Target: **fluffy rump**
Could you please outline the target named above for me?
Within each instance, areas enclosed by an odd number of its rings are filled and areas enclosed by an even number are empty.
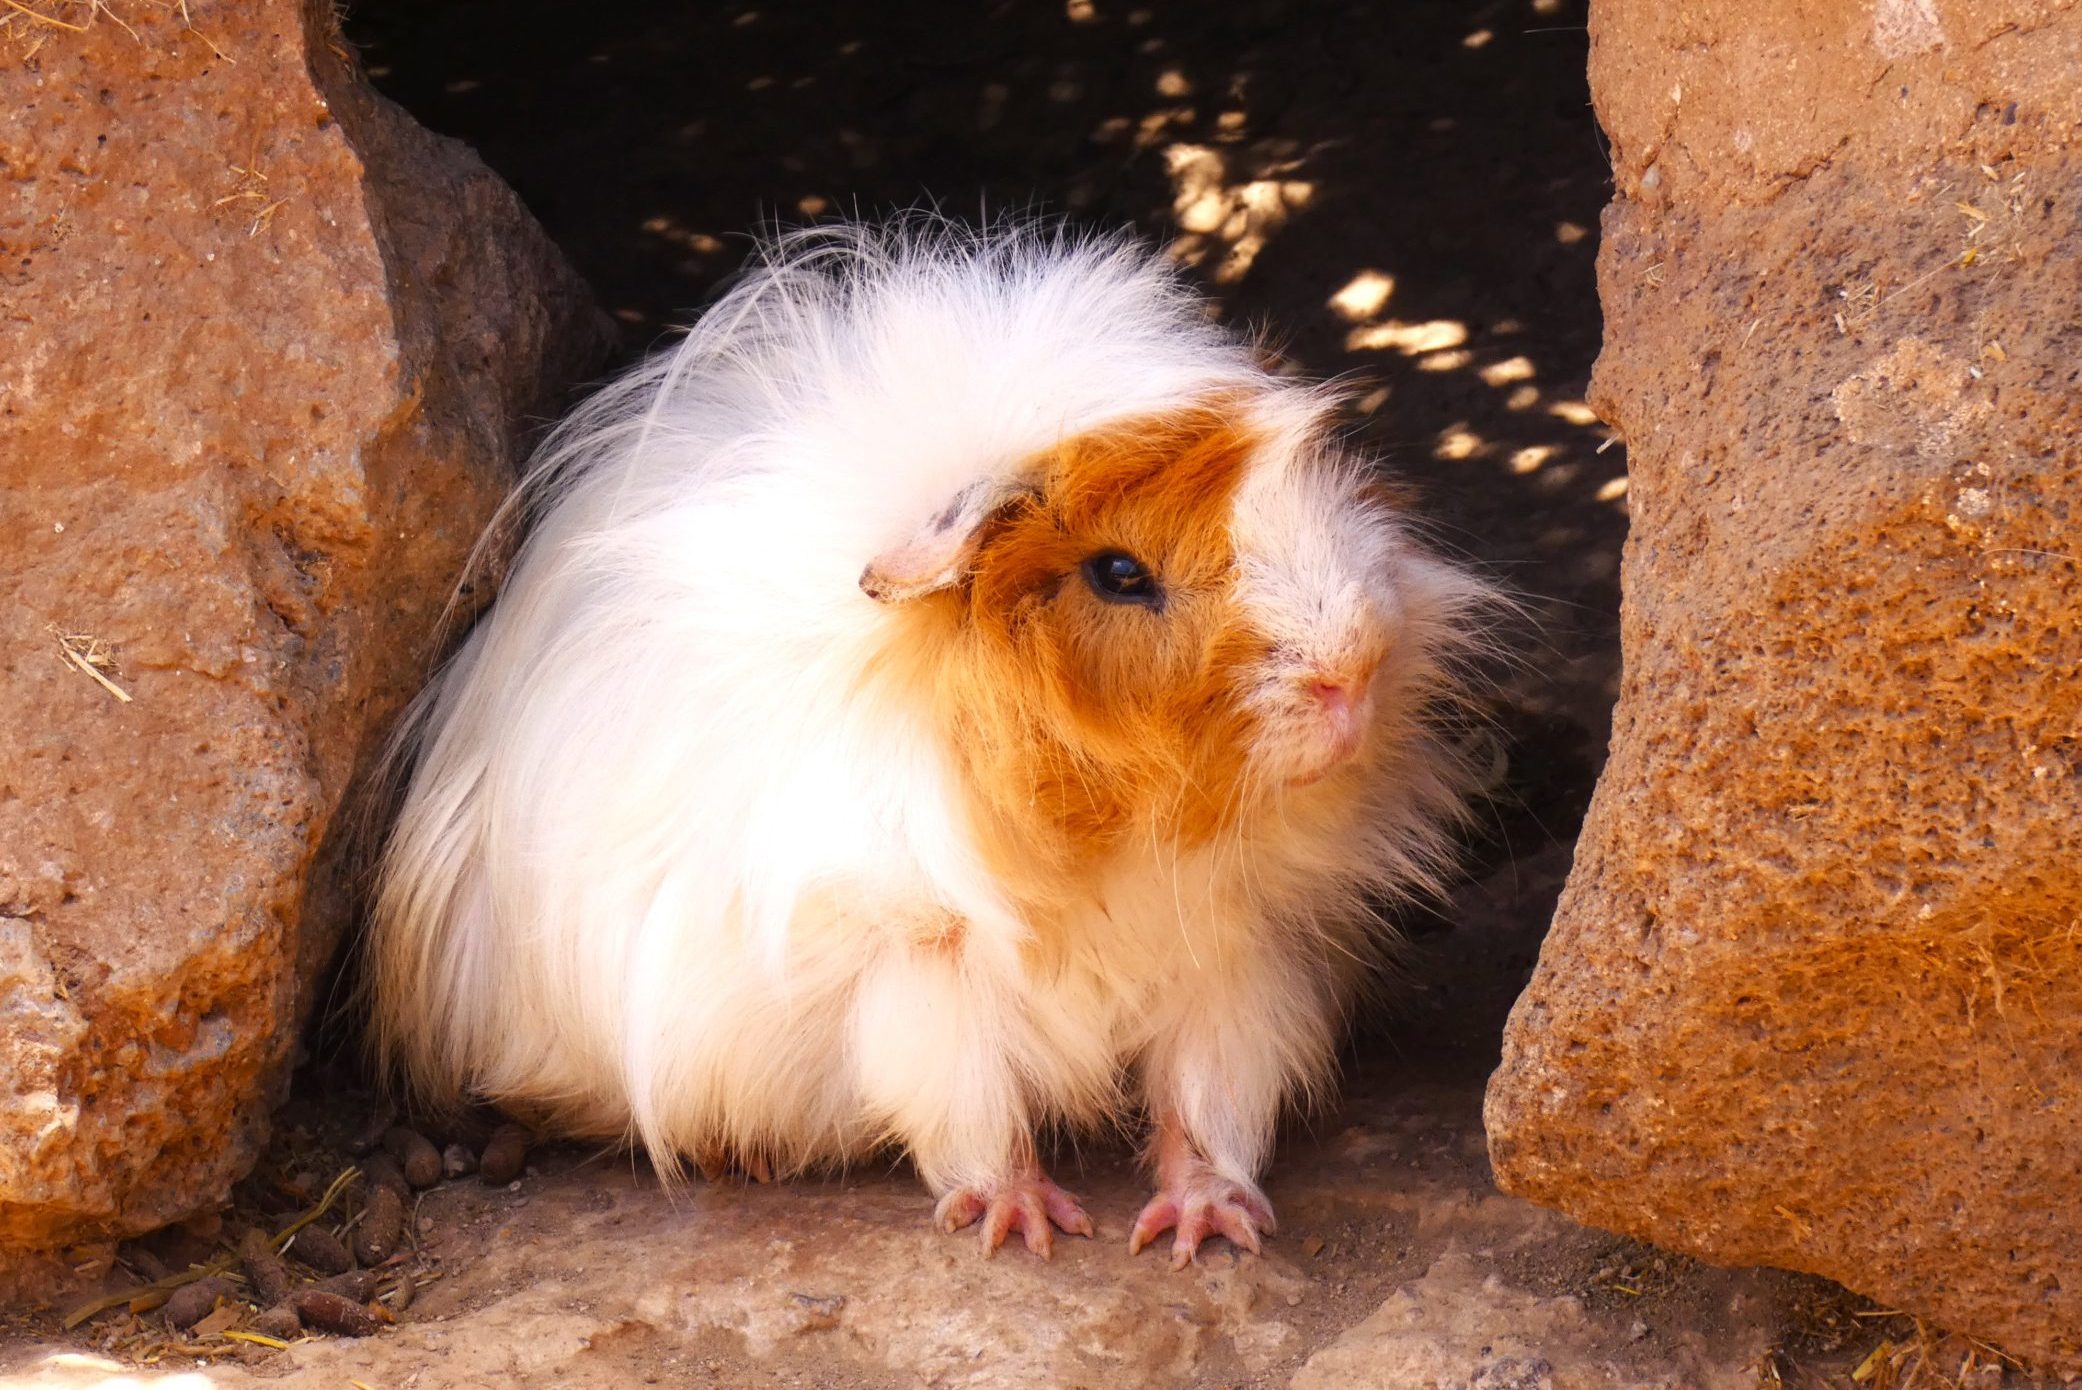
[[[522,497],[533,523],[498,601],[412,715],[410,788],[382,865],[371,955],[379,1048],[426,1095],[479,1094],[574,1132],[631,1137],[664,1163],[729,1154],[786,1170],[900,1142],[936,1191],[990,1181],[1023,1159],[1037,1125],[1102,1123],[1138,1103],[1177,1121],[1217,1171],[1248,1184],[1262,1164],[1280,1103],[1326,1074],[1340,1009],[1376,940],[1368,904],[1435,876],[1467,778],[1435,726],[1488,591],[1420,549],[1327,432],[1324,393],[1269,376],[1156,259],[1124,242],[912,224],[783,238],[681,341],[600,393],[553,434]],[[1164,604],[1110,607],[1077,579],[1084,554],[1131,543],[1155,558]]]

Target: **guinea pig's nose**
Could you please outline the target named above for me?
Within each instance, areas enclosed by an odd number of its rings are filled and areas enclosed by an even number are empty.
[[[1308,694],[1331,716],[1340,720],[1346,719],[1365,698],[1372,674],[1368,672],[1356,674],[1345,672],[1318,672],[1305,683]]]

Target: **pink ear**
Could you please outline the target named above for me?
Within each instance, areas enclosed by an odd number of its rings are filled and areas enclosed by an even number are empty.
[[[985,479],[966,487],[904,542],[874,557],[862,572],[859,582],[864,593],[879,602],[898,602],[938,590],[961,579],[974,555],[983,526],[1000,507],[1026,489],[1012,480]]]

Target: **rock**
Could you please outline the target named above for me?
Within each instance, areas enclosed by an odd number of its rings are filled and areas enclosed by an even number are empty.
[[[838,1294],[816,1295],[797,1292],[789,1295],[787,1314],[795,1331],[800,1334],[832,1329],[838,1326],[846,1303],[845,1296]]]
[[[2058,1369],[2082,1372],[2082,1206],[2074,1202],[2082,1002],[2082,443],[2082,143],[2082,10],[2046,1],[1817,7],[1798,0],[1601,0],[1593,9],[1593,89],[1616,167],[1599,266],[1607,332],[1591,395],[1630,446],[1632,533],[1625,560],[1624,681],[1608,764],[1535,978],[1513,1012],[1486,1109],[1492,1157],[1501,1185],[1589,1222],[1727,1264],[1766,1263],[1812,1272]]]
[[[1486,1272],[1464,1251],[1444,1253],[1421,1278],[1395,1292],[1375,1312],[1309,1358],[1290,1382],[1292,1390],[1372,1390],[1376,1387],[1434,1387],[1458,1390],[1657,1390],[1734,1390],[1756,1384],[1754,1376],[1688,1349],[1670,1359],[1667,1379],[1645,1382],[1638,1367],[1627,1366],[1610,1333],[1589,1319],[1576,1297],[1545,1297],[1511,1287]]]
[[[583,288],[510,192],[463,146],[431,135],[364,87],[323,6],[257,0],[234,6],[128,6],[80,30],[53,28],[0,65],[0,362],[0,800],[0,1253],[144,1231],[218,1201],[254,1160],[319,973],[335,952],[348,908],[342,796],[372,761],[387,721],[427,669],[443,607],[475,538],[512,481],[522,419],[557,406],[556,389],[595,364],[606,338]]]

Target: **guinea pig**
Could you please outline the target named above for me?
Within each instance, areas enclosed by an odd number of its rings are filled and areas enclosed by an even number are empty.
[[[1395,494],[1336,432],[1334,393],[1275,373],[1156,257],[1128,242],[1033,228],[966,231],[917,220],[782,236],[683,338],[590,399],[550,437],[523,492],[533,521],[496,602],[408,715],[405,794],[378,871],[369,960],[380,1059],[427,1098],[482,1098],[562,1133],[638,1143],[669,1177],[686,1163],[782,1176],[899,1147],[914,1161],[947,1231],[977,1223],[987,1252],[1014,1231],[1045,1257],[1057,1231],[1090,1235],[1090,1217],[1040,1166],[1037,1133],[1144,1122],[1157,1191],[1132,1224],[1131,1253],[1170,1230],[1179,1267],[1213,1234],[1256,1252],[1275,1218],[1259,1183],[1283,1109],[1326,1085],[1345,1012],[1387,940],[1379,904],[1436,887],[1473,781],[1441,718],[1462,695],[1493,589],[1421,545]]]

